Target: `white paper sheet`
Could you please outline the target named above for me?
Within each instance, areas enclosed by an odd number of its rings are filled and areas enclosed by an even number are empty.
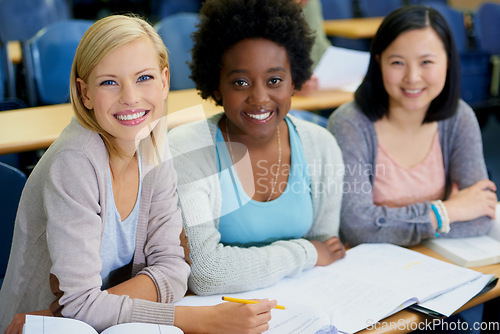
[[[475,296],[483,289],[493,276],[494,275],[484,275],[462,286],[420,304],[418,305],[431,310],[432,310],[448,317],[449,316]]]
[[[339,89],[349,91],[354,91],[361,82],[364,77],[368,67],[370,55],[366,52],[332,46],[327,49],[314,71],[314,75],[318,76],[319,88],[320,90],[331,89]]]

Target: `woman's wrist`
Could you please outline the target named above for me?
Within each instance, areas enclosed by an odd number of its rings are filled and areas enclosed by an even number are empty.
[[[188,306],[175,306],[174,326],[178,327],[187,333],[209,333],[213,332],[212,329],[211,322],[213,318],[211,315],[211,311],[214,307],[198,306],[200,307]]]
[[[441,233],[449,233],[451,228],[450,225],[451,222],[449,217],[447,208],[441,200],[430,201],[432,211],[434,212],[437,224],[436,233],[436,237],[439,237],[440,232]]]
[[[431,208],[429,215],[430,215],[430,217],[431,223],[434,229],[435,230],[437,231],[438,229],[437,216]]]
[[[456,218],[455,218],[454,214],[454,210],[452,209],[448,200],[446,201],[442,201],[442,204],[446,211],[450,224],[454,222],[460,220]]]

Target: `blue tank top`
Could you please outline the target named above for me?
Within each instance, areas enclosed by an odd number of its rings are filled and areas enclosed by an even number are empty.
[[[132,261],[134,255],[136,243],[136,233],[142,184],[141,159],[137,153],[139,168],[139,187],[137,199],[134,208],[127,218],[123,222],[116,206],[112,189],[111,170],[108,171],[108,182],[110,190],[107,197],[108,206],[102,243],[100,253],[102,264],[100,275],[102,279],[102,285],[101,289],[106,289],[110,287],[108,283],[113,272],[126,266]]]
[[[287,184],[285,189],[279,197],[269,202],[259,202],[252,199],[245,193],[237,174],[233,168],[231,158],[220,129],[217,127],[216,139],[217,145],[218,167],[222,197],[222,210],[218,229],[221,235],[221,242],[226,245],[247,247],[265,245],[278,240],[285,240],[302,238],[312,226],[313,216],[313,211],[309,177],[307,163],[304,155],[300,138],[294,126],[289,119],[285,118],[288,125],[291,149],[291,166]]]

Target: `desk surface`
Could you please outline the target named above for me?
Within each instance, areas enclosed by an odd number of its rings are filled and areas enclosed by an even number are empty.
[[[324,20],[324,28],[326,35],[333,36],[357,39],[360,38],[370,38],[374,37],[384,17],[368,17],[364,18],[341,19],[333,20]]]
[[[380,321],[380,328],[376,329],[359,331],[358,334],[382,334],[409,333],[411,328],[418,328],[416,327],[411,327],[411,324],[426,322],[425,320],[432,322],[433,318],[417,311],[403,310],[387,318]],[[500,296],[500,282],[493,289],[481,295],[474,298],[467,303],[456,312],[457,313]],[[411,249],[446,262],[451,262],[439,254],[428,248],[422,245],[416,246],[411,248]],[[492,274],[497,277],[500,277],[500,264],[471,268],[472,269],[487,274]],[[387,324],[387,327],[383,327],[382,324]],[[405,330],[406,327],[409,330]]]
[[[352,92],[336,90],[324,90],[320,91],[316,91],[306,96],[292,96],[292,102],[291,109],[314,110],[318,110],[334,108],[351,101],[354,99],[354,93]]]
[[[0,154],[6,154],[47,148],[59,135],[72,118],[73,112],[70,104],[55,105],[0,112]],[[292,109],[312,110],[336,107],[353,99],[353,93],[340,91],[319,91],[307,96],[292,96]],[[210,100],[204,100],[200,97],[195,89],[170,91],[167,103],[169,114],[193,106],[201,104],[207,117],[221,111],[222,107],[217,106]],[[184,114],[181,118],[177,117],[168,125],[171,127],[198,119]]]

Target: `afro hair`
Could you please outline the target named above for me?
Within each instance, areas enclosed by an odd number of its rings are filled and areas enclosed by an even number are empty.
[[[231,47],[242,40],[261,38],[269,40],[285,48],[290,62],[292,78],[296,89],[300,89],[305,81],[311,76],[312,63],[310,53],[314,40],[313,34],[303,16],[301,6],[291,0],[206,0],[200,12],[200,21],[197,31],[192,34],[194,45],[192,51],[192,60],[190,64],[191,76],[203,98],[211,97],[216,103],[220,105],[213,92],[219,88],[220,73],[223,55]]]

